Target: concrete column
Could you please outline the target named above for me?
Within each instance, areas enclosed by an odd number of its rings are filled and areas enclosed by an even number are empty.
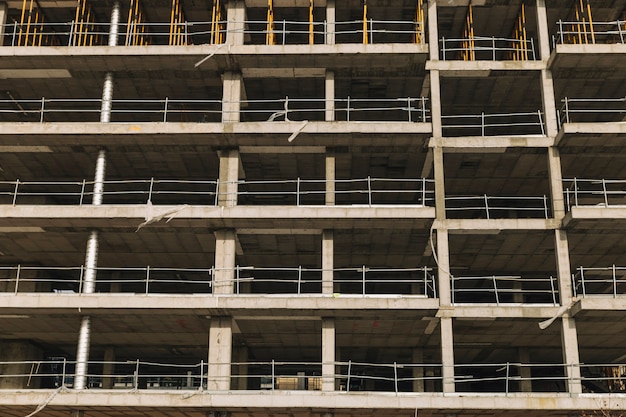
[[[561,321],[562,323],[562,330],[561,337],[562,341],[563,359],[566,366],[566,373],[568,380],[567,386],[569,394],[577,394],[582,392],[581,376],[579,364],[580,364],[578,348],[577,332],[574,317],[563,316]]]
[[[228,71],[223,74],[223,92],[222,115],[222,119],[223,123],[232,123],[240,121],[240,117],[243,83],[242,74],[235,72]]]
[[[570,304],[573,298],[573,292],[571,279],[571,275],[568,243],[566,231],[557,229],[555,232],[555,251],[558,281],[558,288],[560,296],[561,305],[565,306]]]
[[[42,357],[42,353],[41,349],[27,342],[21,341],[0,341],[0,389],[26,389],[24,388],[36,389],[41,387],[41,379],[37,374],[46,371],[37,367],[36,361],[40,361]],[[32,373],[34,377],[28,377]],[[18,375],[16,376],[4,376],[6,375]]]
[[[445,190],[444,167],[444,157],[443,148],[438,146],[433,148],[432,147],[433,155],[433,163],[435,187],[435,202],[436,216],[438,220],[446,219],[445,202]]]
[[[226,391],[230,389],[230,376],[232,352],[232,317],[212,317],[210,325],[209,336],[208,374],[207,385],[209,391]]]
[[[539,52],[542,60],[547,61],[550,55],[550,38],[548,26],[548,22],[546,8],[545,0],[536,0],[537,16],[537,34],[539,45]]]
[[[432,70],[429,72],[430,82],[430,89],[431,111],[431,119],[433,134],[433,136],[438,138],[443,136],[442,129],[442,123],[441,119],[442,115],[441,102],[441,93],[440,74],[439,70]]]
[[[81,323],[78,341],[76,357],[76,363],[74,383],[73,389],[82,390],[87,388],[88,378],[88,367],[90,343],[90,339],[91,323],[90,316],[83,316]]]
[[[102,384],[102,389],[112,389],[114,382],[114,377],[113,377],[115,370],[115,347],[107,347],[104,352],[103,364],[103,368],[102,375],[103,373]]]
[[[429,43],[429,59],[434,61],[439,60],[439,38],[438,31],[437,8],[437,0],[431,0],[427,2],[427,20]]]
[[[336,15],[335,0],[327,0],[326,5],[326,44],[332,45],[336,43],[336,39],[335,35],[336,29]]]
[[[455,376],[454,365],[453,329],[452,317],[440,317],[441,339],[442,375],[443,379],[443,393],[451,393],[455,392],[455,384],[454,380]]]
[[[413,367],[412,377],[414,378],[413,383],[413,392],[425,392],[424,375],[424,368],[420,366]],[[423,364],[424,360],[423,349],[414,347],[412,357],[413,364],[418,365]]]
[[[438,284],[438,294],[440,302],[440,306],[452,306],[451,281],[452,278],[450,273],[449,252],[448,230],[444,229],[437,229],[436,234],[436,251],[438,268],[437,272]]]
[[[322,321],[322,378],[322,391],[335,391],[335,371],[336,367],[335,364],[336,360],[335,356],[336,348],[336,343],[335,322],[334,318],[323,318]]]
[[[245,38],[245,21],[246,17],[245,4],[244,0],[231,0],[227,2],[227,25],[226,44],[231,45],[243,45]]]
[[[522,366],[520,369],[520,379],[521,377],[520,386],[520,392],[532,392],[531,368],[528,366]],[[530,365],[530,359],[529,350],[526,348],[518,348],[518,354],[519,362],[523,365]]]
[[[335,121],[335,75],[333,71],[328,71],[327,69],[325,77],[325,121]]]
[[[328,148],[326,153],[325,164],[325,179],[326,183],[325,192],[325,205],[335,205],[336,201],[335,199],[336,195],[335,192],[336,170],[336,159],[334,150],[332,148]]]
[[[235,288],[235,283],[236,241],[236,233],[234,229],[224,229],[215,231],[216,242],[215,245],[215,269],[213,285],[213,294],[232,294]]]
[[[544,70],[546,69],[540,71],[541,77],[541,86],[544,114],[545,134],[550,137],[555,137],[558,132],[558,126],[556,106],[554,88],[552,74],[550,70]]]
[[[240,158],[240,154],[238,150],[234,149],[227,149],[219,152],[219,159],[220,163],[219,170],[218,203],[219,206],[232,207],[237,205]]]
[[[247,346],[238,346],[233,348],[233,356],[235,357],[235,361],[239,363],[236,367],[236,375],[235,388],[239,390],[247,390],[248,388],[247,384],[248,380],[247,376],[248,374],[248,350]]]
[[[334,234],[333,230],[324,230],[322,233],[322,294],[330,295],[334,293]]]
[[[7,4],[4,2],[0,2],[0,45],[1,47],[4,43],[5,28],[4,25],[6,24],[7,8]]]
[[[549,181],[553,214],[554,218],[560,221],[565,215],[565,201],[563,189],[563,185],[560,155],[559,149],[555,147],[548,147],[548,163]]]
[[[98,231],[92,230],[87,242],[85,262],[85,269],[83,277],[82,293],[89,294],[95,291],[97,269],[98,249]]]

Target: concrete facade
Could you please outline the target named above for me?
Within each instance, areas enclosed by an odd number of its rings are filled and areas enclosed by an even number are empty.
[[[375,416],[573,415],[626,410],[626,210],[626,1],[510,1],[349,1],[323,0],[135,1],[39,2],[0,2],[0,410],[0,415],[112,417],[123,415],[164,417]]]

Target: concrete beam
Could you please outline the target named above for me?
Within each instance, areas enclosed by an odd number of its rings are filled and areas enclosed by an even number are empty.
[[[547,68],[547,62],[537,61],[461,61],[457,60],[443,61],[436,61],[432,60],[426,62],[426,69],[431,71],[436,70],[440,71],[442,76],[449,77],[477,77],[481,76],[486,77],[490,75],[491,71],[520,71],[541,70]]]
[[[537,148],[554,146],[555,142],[554,138],[538,136],[526,136],[522,137],[518,136],[511,137],[505,136],[495,136],[485,137],[474,136],[470,137],[454,137],[438,138],[434,137],[429,141],[429,148],[442,147],[445,153],[470,153],[474,152],[479,153],[504,153],[509,147],[532,147]]]
[[[560,221],[552,219],[446,219],[444,220],[436,220],[434,224],[434,228],[443,228],[448,229],[450,234],[482,233],[493,234],[497,234],[503,230],[553,230],[560,227]]]

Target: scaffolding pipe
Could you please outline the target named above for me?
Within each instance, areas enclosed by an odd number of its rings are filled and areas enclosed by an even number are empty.
[[[104,183],[106,167],[106,149],[100,149],[98,155],[96,165],[96,169],[94,179],[94,187],[92,203],[94,205],[101,205],[102,203],[104,191]]]
[[[83,316],[81,323],[77,348],[75,378],[73,388],[75,389],[82,390],[86,388],[87,372],[89,356],[90,333],[91,327],[91,323],[90,316]]]

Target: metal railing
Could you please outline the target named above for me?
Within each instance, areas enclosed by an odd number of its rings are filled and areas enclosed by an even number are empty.
[[[616,297],[622,295],[626,295],[626,267],[613,265],[608,267],[595,267],[595,268],[579,266],[572,275],[572,283],[574,296],[580,296],[585,297],[589,295],[600,295]]]
[[[548,219],[551,215],[550,205],[546,195],[538,197],[518,196],[513,197],[509,196],[490,196],[486,195],[480,196],[450,196],[445,198],[446,206],[446,210],[453,218],[457,212],[459,218],[465,218],[469,217],[474,218],[477,216],[488,219],[507,218],[541,218]]]
[[[563,180],[565,187],[564,191],[566,202],[566,209],[569,211],[572,207],[587,206],[609,207],[610,206],[622,206],[626,205],[626,180],[592,179],[586,179],[574,178]]]
[[[226,292],[237,295],[248,294],[321,294],[323,269],[304,267],[271,267],[241,266],[237,265],[233,268],[169,268],[148,266],[144,267],[96,267],[95,271],[97,275],[96,288],[99,293],[189,294],[204,293],[212,293],[215,287],[227,288]],[[332,270],[333,278],[333,293],[369,295],[408,295],[420,297],[437,298],[436,281],[431,268],[387,268],[362,266],[355,268],[337,268]],[[17,293],[32,292],[51,292],[63,294],[81,294],[84,283],[84,278],[87,268],[83,266],[69,267],[55,267],[18,265],[0,267],[0,291]],[[218,280],[217,273],[223,274]]]
[[[591,24],[590,22],[574,21],[567,21],[559,20],[557,23],[557,34],[552,38],[553,42],[553,49],[558,44],[612,44],[625,43],[626,37],[626,21],[622,20],[618,20],[607,22],[601,22],[595,21]]]
[[[577,122],[619,122],[626,121],[626,97],[609,99],[609,98],[596,99],[582,98],[577,99],[565,97],[561,101],[563,104],[559,112],[559,129],[564,123]]]
[[[326,187],[329,183],[335,186],[336,205],[375,205],[396,204],[425,206],[434,203],[434,185],[431,179],[390,179],[369,177],[364,179],[338,180],[331,181],[298,179],[292,180],[260,181],[237,181],[237,196],[239,205],[324,205],[327,192]],[[228,185],[228,182],[192,180],[163,180],[151,178],[143,180],[114,180],[104,181],[103,199],[105,204],[143,204],[149,201],[154,204],[176,204],[217,205],[220,186]],[[46,204],[75,205],[91,204],[94,192],[94,181],[18,181],[0,181],[0,204],[21,205],[42,205]],[[232,196],[227,193],[221,193],[226,198]]]
[[[335,35],[335,42],[339,44],[352,43],[363,43],[363,28],[367,27],[366,34],[368,43],[382,44],[389,43],[424,43],[424,25],[420,22],[400,20],[378,20],[368,19],[366,23],[361,20],[335,22],[335,32],[330,32],[326,21],[313,22],[301,21],[275,20],[273,30],[268,30],[266,20],[240,22],[232,21],[230,25],[246,28],[242,31],[246,36],[248,44],[266,44],[267,35],[272,34],[276,45],[297,44],[308,44],[312,33],[315,44],[327,44],[329,35]],[[4,38],[2,43],[6,46],[20,46],[22,32],[35,33],[37,41],[42,46],[81,46],[80,39],[89,37],[94,46],[107,44],[110,24],[106,23],[91,23],[87,25],[81,22],[29,23],[28,28],[22,27],[17,21],[12,24],[5,24],[3,28]],[[171,23],[119,23],[120,46],[129,46],[133,44],[133,34],[141,33],[150,45],[169,45],[171,38]],[[182,45],[198,45],[211,43],[212,35],[212,26],[227,27],[225,21],[215,22],[193,22],[188,21],[176,23],[176,28],[180,35]],[[218,31],[225,36],[229,33],[238,33],[242,30],[228,29]]]
[[[515,276],[493,276],[451,276],[451,294],[453,303],[486,303],[505,304],[514,303],[558,305],[559,301],[558,283],[555,277],[542,278]]]
[[[227,390],[276,391],[321,390],[325,381],[340,391],[393,392],[442,392],[442,364],[397,362],[389,363],[375,363],[344,361],[331,363],[335,371],[331,374],[322,373],[323,364],[319,362],[276,361],[236,362],[229,363],[233,374],[219,377],[210,375],[212,366],[222,366],[203,361],[188,364],[155,362],[136,359],[116,362],[88,361],[86,380],[89,389],[150,390],[215,390],[225,386]],[[578,382],[596,394],[622,393],[626,391],[626,364],[535,364],[512,362],[496,363],[454,364],[454,383],[458,392],[482,393],[489,392],[507,394],[523,392],[567,392],[567,383]],[[74,383],[76,362],[63,357],[52,357],[39,361],[12,361],[0,362],[5,389],[49,389],[62,387],[72,390]],[[579,368],[581,376],[579,380],[567,376],[569,368]]]
[[[222,110],[222,105],[231,103],[218,100],[172,99],[167,97],[163,99],[116,99],[111,101],[112,121],[117,122],[160,122],[221,123],[225,115],[238,115],[242,122],[259,121],[299,121],[303,120],[324,121],[326,112],[325,108],[327,100],[320,98],[286,98],[240,101],[241,110],[234,112]],[[43,98],[39,99],[0,99],[0,121],[23,122],[96,122],[100,120],[102,99],[80,99]],[[427,107],[428,100],[424,97],[382,98],[373,98],[363,99],[347,97],[334,99],[335,121],[369,121],[418,122],[425,123],[430,120],[430,111]]]
[[[487,114],[483,113],[475,115],[446,115],[442,116],[442,127],[445,136],[488,136],[505,135],[509,136],[524,135],[546,135],[545,124],[545,119],[541,110],[534,112]]]
[[[513,60],[515,56],[521,52],[523,55],[527,55],[529,60],[535,60],[539,58],[536,56],[533,38],[526,40],[494,37],[496,36],[488,37],[477,36],[472,38],[440,38],[440,45],[441,47],[440,56],[442,60],[463,60],[463,53],[471,53],[475,60]]]

